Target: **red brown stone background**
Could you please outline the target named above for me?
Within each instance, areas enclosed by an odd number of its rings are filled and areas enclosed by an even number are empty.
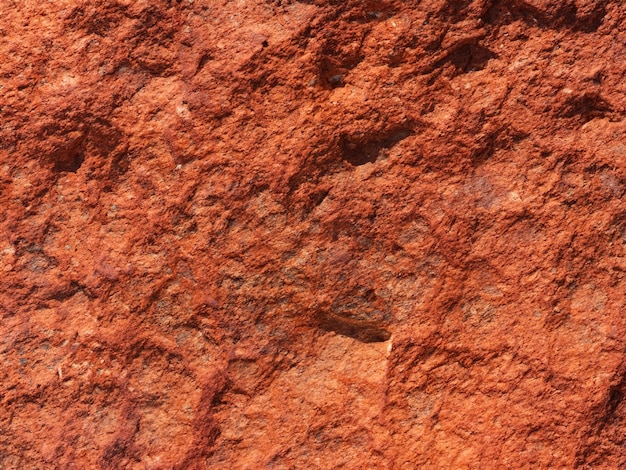
[[[626,292],[626,122],[626,5],[610,0],[348,0],[344,1],[182,0],[3,0],[0,4],[0,274],[0,405],[0,469],[364,469],[623,468],[626,464]]]

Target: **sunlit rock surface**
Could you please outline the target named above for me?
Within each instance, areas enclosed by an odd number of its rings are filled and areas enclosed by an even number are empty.
[[[7,0],[0,3],[0,317],[0,469],[362,469],[623,468],[626,464],[625,272],[626,268],[625,5],[604,0],[240,1],[215,0]]]

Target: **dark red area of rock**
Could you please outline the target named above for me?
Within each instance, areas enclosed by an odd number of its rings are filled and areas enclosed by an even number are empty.
[[[626,463],[624,420],[626,415],[625,300],[626,241],[625,40],[626,6],[606,0],[240,1],[23,0],[0,3],[0,198],[3,210],[0,250],[1,289],[0,468],[52,468],[322,468],[622,468]]]

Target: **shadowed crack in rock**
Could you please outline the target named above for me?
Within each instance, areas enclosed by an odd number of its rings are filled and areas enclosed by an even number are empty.
[[[340,335],[352,338],[364,343],[386,342],[391,338],[391,333],[386,329],[372,322],[365,322],[330,314],[319,314],[317,317],[318,326],[322,329],[328,331],[332,331]]]

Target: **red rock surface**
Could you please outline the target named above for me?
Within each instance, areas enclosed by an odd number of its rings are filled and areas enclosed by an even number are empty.
[[[0,469],[202,469],[623,468],[626,464],[625,254],[626,242],[625,5],[607,0],[239,1],[215,0],[7,0],[0,3],[0,198],[1,346]]]

